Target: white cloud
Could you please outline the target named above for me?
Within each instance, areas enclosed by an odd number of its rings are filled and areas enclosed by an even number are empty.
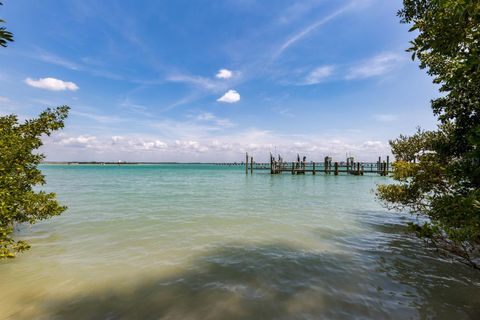
[[[134,137],[112,136],[110,139],[88,135],[70,136],[60,133],[54,143],[66,148],[87,149],[98,152],[110,152],[114,151],[127,152],[140,151],[163,150],[169,147],[165,142],[158,139],[140,138]]]
[[[372,149],[376,150],[384,148],[384,143],[383,143],[380,141],[376,141],[366,140],[368,141],[364,141],[360,146],[361,149]]]
[[[169,146],[167,144],[162,141],[158,140],[153,140],[155,141],[141,142],[140,142],[139,146],[144,147],[142,148],[146,150],[157,149],[165,149]]]
[[[133,161],[235,161],[239,162],[243,160],[246,152],[253,156],[256,161],[268,161],[268,155],[272,152],[278,152],[288,161],[295,159],[297,154],[306,155],[308,160],[320,161],[327,155],[332,156],[335,161],[345,161],[345,154],[350,154],[360,161],[373,161],[379,157],[390,154],[388,143],[371,137],[327,135],[284,135],[269,131],[251,128],[239,132],[222,135],[203,135],[166,138],[163,134],[158,136],[130,134],[123,136],[113,136],[69,135],[62,132],[46,138],[44,149],[48,160],[52,155],[57,160],[80,161],[115,161],[119,159]]]
[[[196,152],[203,153],[209,151],[208,147],[204,146],[201,145],[198,141],[190,140],[186,141],[176,140],[175,143],[176,149],[180,151],[192,152]]]
[[[32,79],[28,77],[25,81],[25,83],[33,87],[49,90],[55,91],[59,91],[68,90],[75,91],[79,89],[79,88],[76,84],[72,82],[68,82],[61,80],[49,77],[45,78],[41,78],[37,80]]]
[[[111,136],[111,150],[131,151],[140,150],[146,151],[157,150],[164,150],[168,148],[168,144],[158,139],[129,137],[117,136]],[[106,144],[109,144],[104,142],[104,147],[102,148],[107,148]]]
[[[397,54],[391,53],[385,53],[376,56],[363,62],[356,66],[352,67],[346,77],[348,79],[362,79],[376,76],[380,76],[390,71],[402,61],[403,57]]]
[[[228,79],[232,77],[233,75],[232,71],[227,69],[220,69],[216,75],[216,78],[223,79]]]
[[[97,140],[97,137],[88,135],[78,135],[80,136],[72,137],[67,137],[59,136],[61,137],[59,141],[58,140],[58,144],[65,146],[86,147],[93,147],[94,142]]]
[[[239,101],[240,101],[240,94],[235,90],[228,90],[223,96],[216,100],[219,102],[230,103],[235,103]]]
[[[0,96],[0,103],[6,103],[10,101],[7,97]]]
[[[308,85],[317,84],[321,82],[324,79],[328,77],[333,73],[334,67],[329,65],[325,66],[319,67],[310,72],[305,79],[304,83]]]

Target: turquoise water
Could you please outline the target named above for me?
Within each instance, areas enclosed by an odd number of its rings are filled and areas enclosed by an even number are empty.
[[[20,227],[17,234],[32,243],[32,249],[13,260],[0,262],[0,317],[15,319],[133,319],[315,319],[322,318],[407,319],[411,318],[468,319],[480,315],[480,274],[460,264],[438,258],[418,241],[405,235],[402,225],[413,218],[387,212],[376,201],[372,191],[378,183],[389,182],[388,178],[377,176],[271,175],[262,173],[246,176],[242,167],[226,167],[206,165],[143,165],[121,166],[43,165],[42,169],[48,178],[45,189],[57,192],[59,200],[70,207],[62,216],[27,227]]]

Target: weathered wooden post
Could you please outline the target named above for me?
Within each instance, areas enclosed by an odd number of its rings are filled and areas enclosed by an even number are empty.
[[[381,174],[382,171],[381,166],[382,165],[381,161],[381,157],[379,156],[377,164],[377,173],[380,174]]]
[[[245,169],[246,174],[248,175],[248,161],[249,157],[248,156],[248,151],[246,154]]]
[[[348,157],[347,160],[347,173],[352,174],[354,174],[354,167],[355,163],[354,161],[354,157]]]
[[[252,175],[253,173],[253,157],[251,157],[250,160],[251,160],[250,165],[250,171]]]
[[[357,175],[360,175],[360,162],[357,162],[357,169],[356,167],[357,171]]]
[[[295,172],[295,164],[296,163],[292,162],[292,166],[291,170],[292,176]]]
[[[363,177],[364,173],[364,166],[362,163],[361,170],[361,174]]]
[[[384,160],[383,165],[383,176],[387,176],[387,164]]]
[[[335,170],[334,174],[337,175],[338,175],[338,162],[335,162],[334,167],[335,165]]]
[[[325,160],[324,169],[326,174],[331,174],[332,170],[332,158],[328,156],[324,158],[326,159]]]
[[[272,155],[270,152],[270,168],[271,174],[274,174],[274,166],[273,168],[274,164],[274,160]]]
[[[313,162],[312,165],[312,172],[314,176],[316,173],[315,162]]]
[[[387,174],[389,171],[389,167],[390,165],[389,160],[389,156],[387,156],[386,164],[387,168],[386,167]]]

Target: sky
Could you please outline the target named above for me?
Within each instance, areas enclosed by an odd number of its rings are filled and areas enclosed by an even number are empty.
[[[409,25],[400,24],[396,14],[403,4],[401,0],[208,0],[145,1],[47,0],[40,1],[6,0],[0,10],[0,18],[6,20],[5,26],[14,33],[15,41],[6,48],[0,48],[0,115],[15,113],[23,120],[34,117],[48,107],[70,105],[71,111],[64,129],[44,139],[45,144],[41,150],[49,161],[115,161],[242,162],[246,151],[258,161],[267,161],[270,152],[280,154],[287,160],[294,159],[298,153],[309,160],[320,161],[327,155],[341,162],[349,154],[361,161],[370,161],[391,154],[388,141],[402,134],[412,134],[418,126],[432,130],[436,123],[430,108],[430,100],[440,95],[431,80],[405,50],[416,34],[408,33]]]

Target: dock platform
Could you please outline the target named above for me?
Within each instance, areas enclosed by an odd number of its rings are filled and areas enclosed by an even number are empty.
[[[247,152],[244,164],[246,174],[253,174],[254,171],[270,171],[270,174],[290,173],[296,175],[309,173],[313,175],[320,174],[331,175],[329,174],[337,175],[344,174],[362,176],[366,174],[377,174],[382,176],[386,176],[393,171],[388,155],[384,161],[380,156],[377,162],[358,162],[352,157],[348,157],[345,161],[337,162],[333,162],[331,156],[326,156],[323,161],[319,162],[315,161],[307,161],[305,156],[301,159],[298,154],[295,162],[284,161],[280,154],[277,158],[270,154],[270,163],[255,163],[253,157],[249,157]]]

